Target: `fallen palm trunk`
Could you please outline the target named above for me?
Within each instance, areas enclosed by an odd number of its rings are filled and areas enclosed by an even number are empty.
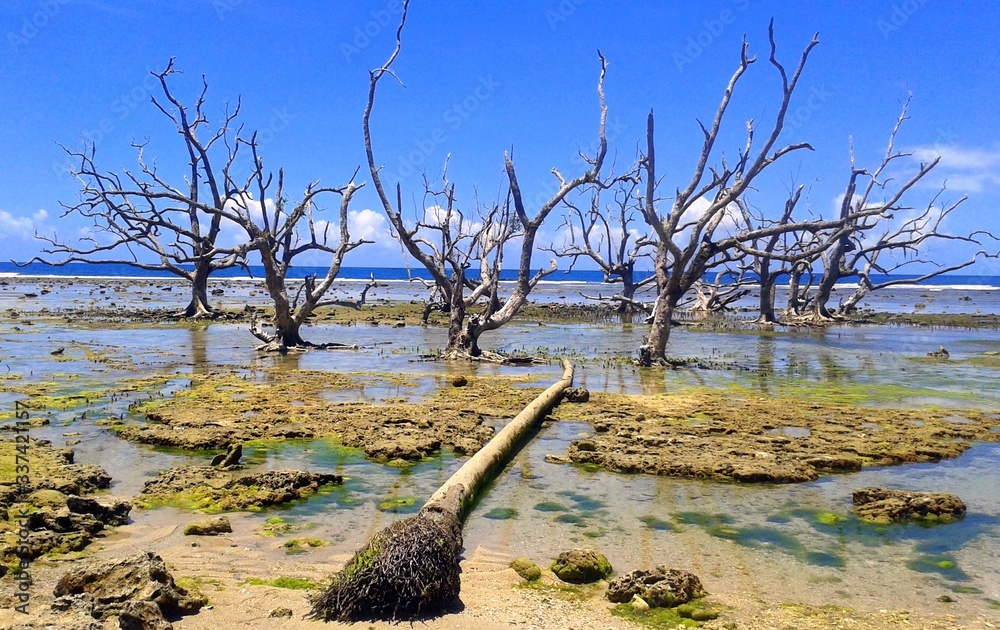
[[[442,612],[457,601],[460,589],[459,555],[462,549],[462,522],[468,510],[484,487],[493,480],[512,455],[516,453],[525,437],[560,400],[565,389],[572,385],[573,366],[563,359],[564,375],[535,399],[442,485],[431,497],[416,516],[396,522],[375,534],[333,578],[331,585],[313,600],[309,617],[327,621],[392,620],[417,618]]]

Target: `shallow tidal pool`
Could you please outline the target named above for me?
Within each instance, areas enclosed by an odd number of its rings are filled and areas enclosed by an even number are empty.
[[[465,527],[466,549],[529,557],[544,566],[569,546],[594,547],[607,555],[618,572],[662,564],[695,571],[710,590],[761,588],[777,600],[865,608],[913,608],[947,595],[986,610],[1000,599],[1000,444],[977,444],[956,460],[832,475],[811,483],[781,486],[744,485],[618,474],[546,461],[546,455],[563,455],[570,441],[591,434],[589,424],[564,421],[545,424],[477,505]],[[309,339],[357,344],[357,349],[274,356],[257,355],[245,324],[126,326],[114,329],[41,320],[29,324],[11,319],[0,323],[0,404],[4,410],[30,398],[31,387],[43,388],[49,404],[31,413],[50,422],[31,429],[31,436],[74,448],[78,462],[101,464],[113,477],[112,493],[130,498],[157,472],[173,466],[206,462],[210,455],[130,444],[96,422],[111,416],[129,418],[134,404],[187,386],[187,375],[234,372],[249,379],[294,378],[295,369],[408,375],[407,385],[376,384],[329,392],[326,400],[379,402],[388,398],[425,398],[457,375],[531,374],[541,386],[558,378],[559,366],[519,367],[456,365],[425,358],[444,343],[443,331],[436,328],[321,324],[308,329]],[[627,362],[646,328],[613,324],[547,325],[523,322],[501,330],[485,343],[509,351],[569,353],[577,364],[577,384],[599,391],[651,394],[688,386],[737,387],[763,397],[775,391],[792,392],[803,400],[906,407],[932,405],[1000,411],[1000,384],[995,367],[972,360],[1000,346],[999,331],[878,327],[850,327],[773,333],[676,331],[671,340],[671,355],[700,358],[705,366],[666,371],[637,369]],[[277,516],[290,526],[286,537],[306,536],[327,542],[326,557],[348,555],[386,523],[412,513],[464,460],[447,452],[412,465],[396,467],[368,461],[360,451],[326,439],[246,444],[243,462],[251,469],[293,468],[344,475],[346,482],[300,502],[252,515],[262,529]],[[866,525],[850,514],[852,489],[871,485],[959,494],[969,507],[965,519],[946,525]],[[134,510],[134,522],[163,520],[164,514]],[[951,352],[947,362],[926,357],[942,344]]]

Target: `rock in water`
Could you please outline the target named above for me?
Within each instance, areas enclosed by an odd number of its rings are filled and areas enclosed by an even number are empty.
[[[609,576],[613,570],[606,556],[595,551],[582,549],[575,549],[561,553],[551,567],[556,576],[562,581],[579,584],[595,582]]]
[[[120,628],[169,628],[167,619],[197,613],[206,601],[190,597],[185,589],[177,586],[162,559],[156,554],[145,552],[128,557],[70,571],[61,578],[54,589],[55,601],[52,606],[54,610],[84,609],[97,620],[119,615]]]
[[[574,387],[572,388],[567,388],[564,393],[565,400],[572,403],[585,403],[589,401],[590,397],[590,393],[588,389],[584,387]]]
[[[219,464],[220,467],[225,467],[238,465],[243,453],[242,446],[241,444],[236,444],[229,447],[225,457]]]
[[[634,597],[638,596],[652,607],[674,607],[706,595],[699,578],[690,572],[677,569],[669,569],[662,565],[656,567],[654,571],[638,570],[630,572],[612,581],[605,596],[613,603],[626,603],[632,601]]]
[[[949,521],[963,517],[966,512],[966,506],[960,498],[953,494],[904,491],[870,487],[853,490],[854,510],[862,521],[883,524],[914,519]]]

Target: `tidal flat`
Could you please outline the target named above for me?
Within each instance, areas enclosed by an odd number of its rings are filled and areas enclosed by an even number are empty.
[[[647,329],[579,308],[543,308],[543,303],[486,339],[488,347],[549,357],[551,364],[526,367],[436,361],[446,335],[440,324],[419,325],[419,306],[403,300],[348,314],[332,311],[304,331],[311,341],[347,343],[355,348],[282,354],[257,354],[245,321],[176,322],[125,312],[111,319],[81,315],[99,284],[84,280],[25,302],[28,286],[8,280],[0,300],[0,424],[11,425],[19,412],[29,414],[29,438],[72,450],[75,464],[99,466],[111,477],[109,488],[87,492],[134,502],[148,482],[172,467],[205,465],[233,442],[243,445],[242,474],[290,469],[341,476],[344,481],[278,506],[228,513],[234,533],[193,544],[181,531],[218,507],[165,501],[133,505],[129,525],[108,528],[79,550],[52,549],[35,559],[34,611],[46,609],[54,581],[74,563],[152,549],[216,606],[174,624],[179,628],[207,627],[251,597],[261,624],[276,601],[301,615],[308,607],[300,589],[323,583],[376,530],[413,512],[473,452],[559,373],[558,356],[569,356],[577,366],[576,385],[591,390],[589,403],[562,403],[482,499],[465,526],[467,610],[432,627],[462,627],[489,606],[489,589],[509,589],[512,608],[549,598],[545,589],[519,589],[505,562],[524,555],[546,568],[567,547],[589,547],[605,553],[617,573],[663,564],[696,572],[723,614],[708,627],[753,627],[761,620],[798,627],[826,627],[847,617],[866,627],[895,627],[903,618],[926,627],[983,627],[1000,619],[1000,370],[1000,331],[996,327],[873,323],[760,331],[736,322],[680,327],[671,336],[670,355],[694,361],[690,368],[640,369],[629,361]],[[851,513],[851,491],[864,485],[955,493],[969,506],[965,518],[946,524],[870,525]],[[572,601],[607,627],[632,627],[597,596]],[[58,460],[44,451],[35,474],[51,477]],[[131,297],[153,292],[146,284],[118,281]],[[14,484],[13,462],[1,461],[0,484]],[[168,306],[183,297],[163,290],[156,298]],[[5,598],[15,585],[10,574],[0,578]],[[9,545],[11,521],[4,521],[0,538]],[[927,356],[943,345],[950,353],[945,359]]]

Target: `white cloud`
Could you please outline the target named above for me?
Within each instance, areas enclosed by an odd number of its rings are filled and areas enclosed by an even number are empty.
[[[940,157],[940,163],[928,176],[925,181],[937,188],[943,180],[949,189],[965,192],[981,192],[991,190],[1000,185],[1000,148],[988,149],[939,144],[918,146],[911,150],[913,162],[926,163]]]
[[[449,217],[446,209],[438,205],[435,205],[425,208],[424,214],[423,223],[430,225],[443,225],[446,221],[450,222],[454,232],[462,236],[469,236],[473,235],[483,228],[483,223],[464,218],[457,212],[453,212]]]
[[[382,214],[369,209],[353,210],[348,211],[348,228],[352,239],[362,239],[374,242],[377,247],[395,247],[395,239],[390,235],[387,218]]]
[[[988,169],[1000,167],[1000,150],[988,150],[976,148],[968,148],[946,145],[934,145],[932,146],[919,146],[912,151],[914,158],[924,162],[929,162],[939,157],[941,158],[940,166],[945,168],[961,170],[969,170]]]
[[[736,234],[739,230],[739,209],[735,203],[730,203],[723,211],[723,217],[714,233],[716,239]],[[699,197],[693,201],[682,217],[680,225],[689,224],[701,220],[712,205],[712,202],[704,197]],[[692,228],[688,227],[674,236],[673,241],[681,247],[686,246],[690,239]]]
[[[0,210],[0,239],[4,239],[8,237],[15,237],[25,239],[29,239],[33,238],[36,231],[42,232],[45,231],[45,222],[49,215],[46,210],[41,209],[28,216],[15,216],[9,212],[4,210]]]

